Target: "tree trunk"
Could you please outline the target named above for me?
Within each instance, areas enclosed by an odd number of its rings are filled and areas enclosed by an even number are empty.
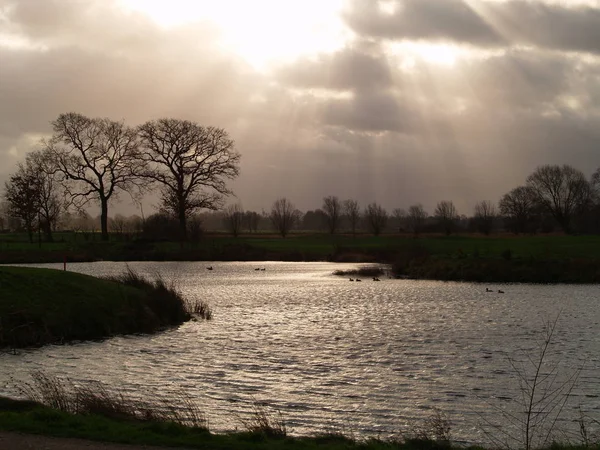
[[[185,206],[183,200],[180,200],[178,206],[178,210],[180,234],[180,238],[181,242],[187,241],[187,225],[186,221],[187,221]]]
[[[101,200],[101,238],[104,242],[109,240],[108,227],[108,199],[101,196],[100,202]]]
[[[44,227],[44,229],[46,236],[47,242],[53,242],[52,228],[50,224],[46,221],[46,223]]]

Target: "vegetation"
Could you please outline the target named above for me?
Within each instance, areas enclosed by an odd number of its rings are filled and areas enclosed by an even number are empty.
[[[207,305],[201,302],[189,304],[172,286],[167,285],[160,279],[150,282],[130,272],[113,280],[96,278],[80,274],[54,270],[17,267],[0,267],[0,347],[15,348],[76,340],[99,339],[118,334],[129,333],[148,333],[183,323],[197,313],[208,320],[212,315]]]
[[[73,437],[120,443],[195,448],[230,449],[281,449],[298,450],[323,448],[332,450],[351,449],[373,450],[386,449],[411,450],[446,450],[465,447],[452,445],[451,426],[449,419],[437,409],[421,423],[416,423],[412,432],[388,439],[371,438],[358,440],[339,431],[333,431],[308,437],[293,437],[288,435],[285,423],[280,413],[269,409],[264,404],[254,403],[252,412],[248,416],[237,419],[244,431],[225,434],[210,433],[205,414],[195,400],[182,393],[169,400],[153,393],[149,400],[134,399],[117,390],[112,390],[99,383],[93,382],[76,386],[68,381],[36,371],[32,376],[32,382],[20,382],[21,393],[26,400],[16,400],[0,397],[0,430],[63,437]],[[600,444],[587,440],[581,445],[547,445],[542,448],[573,450],[577,449],[600,450]]]

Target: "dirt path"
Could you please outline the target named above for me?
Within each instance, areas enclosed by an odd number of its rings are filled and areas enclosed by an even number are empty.
[[[103,450],[168,450],[167,447],[144,446],[107,443],[71,438],[61,438],[6,432],[0,431],[0,450]],[[179,447],[178,450],[185,450]]]

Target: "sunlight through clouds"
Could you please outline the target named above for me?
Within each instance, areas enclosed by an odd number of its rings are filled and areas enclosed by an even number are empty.
[[[241,0],[202,1],[170,0],[121,0],[125,8],[145,14],[163,27],[174,27],[184,24],[205,20],[216,24],[223,34],[221,43],[224,48],[239,55],[256,68],[261,69],[268,65],[281,60],[292,60],[302,55],[334,51],[342,47],[351,35],[342,22],[340,12],[343,6],[343,0],[330,0],[326,1],[314,0],[260,0],[249,2]]]

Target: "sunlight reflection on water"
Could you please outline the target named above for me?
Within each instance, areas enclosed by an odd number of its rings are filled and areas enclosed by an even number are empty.
[[[479,423],[496,407],[509,408],[519,396],[518,383],[507,361],[507,354],[535,348],[542,322],[561,313],[555,347],[565,368],[577,367],[585,359],[586,365],[577,388],[574,407],[579,405],[597,419],[600,412],[600,381],[596,375],[600,365],[600,352],[598,286],[506,285],[503,294],[485,292],[486,285],[386,279],[376,283],[367,278],[360,283],[332,275],[332,271],[356,266],[351,264],[307,263],[135,262],[128,265],[141,274],[173,280],[187,296],[207,300],[215,313],[211,322],[188,322],[181,327],[151,336],[122,336],[105,341],[27,350],[18,355],[0,354],[0,390],[12,395],[16,391],[9,378],[26,379],[31,370],[39,368],[75,381],[96,380],[143,395],[152,395],[152,391],[174,392],[182,389],[197,396],[204,407],[214,432],[240,428],[239,416],[248,412],[252,402],[259,399],[280,410],[293,434],[303,434],[339,428],[360,435],[388,435],[414,427],[415,421],[429,415],[433,406],[446,412],[452,423],[454,438],[468,442],[484,442]],[[101,262],[71,264],[68,269],[97,276],[122,273],[126,263]],[[62,268],[60,264],[42,266]]]

